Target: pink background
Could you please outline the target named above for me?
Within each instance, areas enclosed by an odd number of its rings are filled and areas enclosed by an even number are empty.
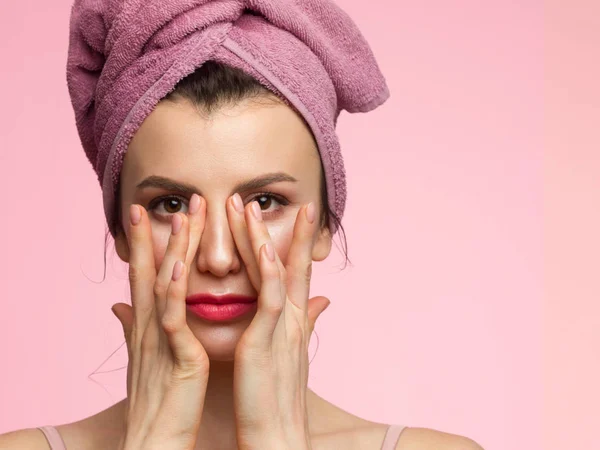
[[[320,346],[311,367],[310,388],[339,406],[369,420],[432,428],[468,436],[490,449],[531,449],[598,448],[600,358],[598,348],[600,325],[598,258],[600,251],[600,125],[599,63],[600,5],[597,1],[548,3],[545,10],[539,2],[417,1],[372,0],[367,11],[363,1],[338,0],[370,41],[393,95],[383,107],[369,114],[342,114],[338,130],[346,161],[349,196],[344,221],[353,266],[340,272],[341,253],[335,249],[328,260],[315,266],[312,293],[327,295],[333,303],[317,324]],[[78,140],[65,80],[70,1],[20,1],[0,5],[2,106],[0,110],[0,188],[4,198],[0,223],[2,307],[0,315],[0,431],[76,421],[108,407],[125,396],[125,369],[87,377],[115,350],[100,372],[125,366],[126,355],[120,326],[109,306],[128,298],[127,271],[110,244],[106,279],[103,283],[104,220],[100,188]]]

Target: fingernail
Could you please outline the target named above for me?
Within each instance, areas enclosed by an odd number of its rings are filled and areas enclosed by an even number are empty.
[[[141,218],[141,211],[140,211],[138,206],[136,205],[131,205],[130,208],[130,220],[132,224],[132,225],[136,225],[140,222]]]
[[[201,203],[201,199],[199,195],[195,193],[191,196],[190,202],[189,213],[191,214],[195,214],[199,209]]]
[[[315,209],[313,201],[312,203],[311,201],[306,209],[306,217],[309,223],[313,223],[315,219]]]
[[[275,257],[274,250],[271,244],[272,243],[266,243],[265,246],[266,253],[269,260],[273,262],[275,261]]]
[[[177,281],[181,276],[183,271],[183,263],[181,260],[177,260],[175,264],[173,270],[172,279],[173,281]]]
[[[251,208],[254,216],[258,221],[262,221],[262,215],[260,207],[258,202],[257,201],[253,201],[251,205]]]
[[[238,213],[243,213],[244,209],[243,203],[241,198],[239,194],[235,193],[232,198],[233,205],[235,209]]]
[[[179,214],[175,214],[172,219],[172,234],[177,234],[180,230],[182,226],[182,222],[183,222],[181,217]]]

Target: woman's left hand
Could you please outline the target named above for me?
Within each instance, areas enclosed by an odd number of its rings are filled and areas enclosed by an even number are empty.
[[[251,323],[238,342],[235,353],[234,370],[234,407],[237,429],[238,449],[311,449],[306,402],[306,393],[308,377],[308,344],[317,319],[331,301],[321,296],[308,299],[312,264],[312,253],[318,227],[314,203],[302,206],[297,213],[292,242],[285,267],[276,252],[261,213],[259,202],[253,201],[244,208],[238,195],[238,210],[230,197],[228,208],[229,221],[237,247],[247,269],[250,280],[258,293],[257,312]]]

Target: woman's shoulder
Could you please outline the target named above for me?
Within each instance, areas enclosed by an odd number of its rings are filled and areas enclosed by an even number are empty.
[[[0,435],[0,450],[15,450],[20,449],[43,450],[49,450],[50,448],[49,444],[45,436],[41,430],[37,428],[28,428],[11,431]]]
[[[79,422],[72,423],[55,426],[49,425],[45,427],[48,433],[52,433],[49,438],[42,430],[43,426],[32,428],[20,429],[0,435],[0,450],[15,450],[19,449],[42,450],[50,450],[51,448],[48,438],[54,439],[57,444],[59,440],[66,445],[66,448],[76,448],[82,450],[86,450],[96,448],[91,440],[93,436],[85,427],[83,423]]]
[[[484,450],[478,443],[467,437],[427,428],[411,427],[398,424],[392,424],[373,423],[369,425],[318,436],[313,443],[313,450],[329,450],[333,448],[342,448],[350,450],[357,449],[370,449],[377,450],[381,449],[389,428],[393,426],[396,430],[401,430],[400,435],[393,440],[394,446],[385,448],[388,450]]]
[[[477,442],[467,437],[433,429],[417,427],[406,427],[402,432],[395,450],[485,450]]]
[[[124,407],[124,402],[122,401],[98,413],[75,422],[62,424],[54,426],[67,449],[90,450],[109,448],[115,448],[115,442],[119,442],[121,435],[121,427],[115,420],[115,412]],[[0,450],[26,449],[37,450],[50,450],[50,446],[46,437],[40,428],[29,428],[16,430],[0,435]]]
[[[478,443],[467,437],[426,428],[410,427],[405,426],[402,430],[395,446],[395,450],[484,450]],[[375,423],[371,425],[319,436],[313,443],[313,450],[327,450],[333,448],[358,449],[379,449],[390,426],[385,424]],[[37,428],[29,428],[9,432],[0,436],[0,450],[13,450],[26,448],[32,450],[49,450],[50,447],[42,431]],[[70,424],[56,427],[62,435],[69,434],[69,441],[75,441],[81,443],[86,441],[74,437],[77,433]]]
[[[347,450],[363,450],[367,449],[380,450],[385,439],[386,450],[484,450],[475,440],[463,436],[444,432],[429,428],[413,427],[401,421],[396,421],[393,425],[371,421],[346,411],[321,397],[309,388],[308,393],[308,399],[313,408],[314,415],[309,418],[309,427],[314,431],[313,440],[313,450],[329,450],[335,448],[343,448]],[[386,440],[388,429],[391,433]]]

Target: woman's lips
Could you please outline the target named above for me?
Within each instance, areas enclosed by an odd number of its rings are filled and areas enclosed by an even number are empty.
[[[251,311],[255,310],[257,306],[257,301],[256,297],[252,297],[233,294],[218,296],[203,293],[191,295],[186,298],[187,309],[199,317],[207,320],[216,321],[225,321],[234,319],[245,315]]]

